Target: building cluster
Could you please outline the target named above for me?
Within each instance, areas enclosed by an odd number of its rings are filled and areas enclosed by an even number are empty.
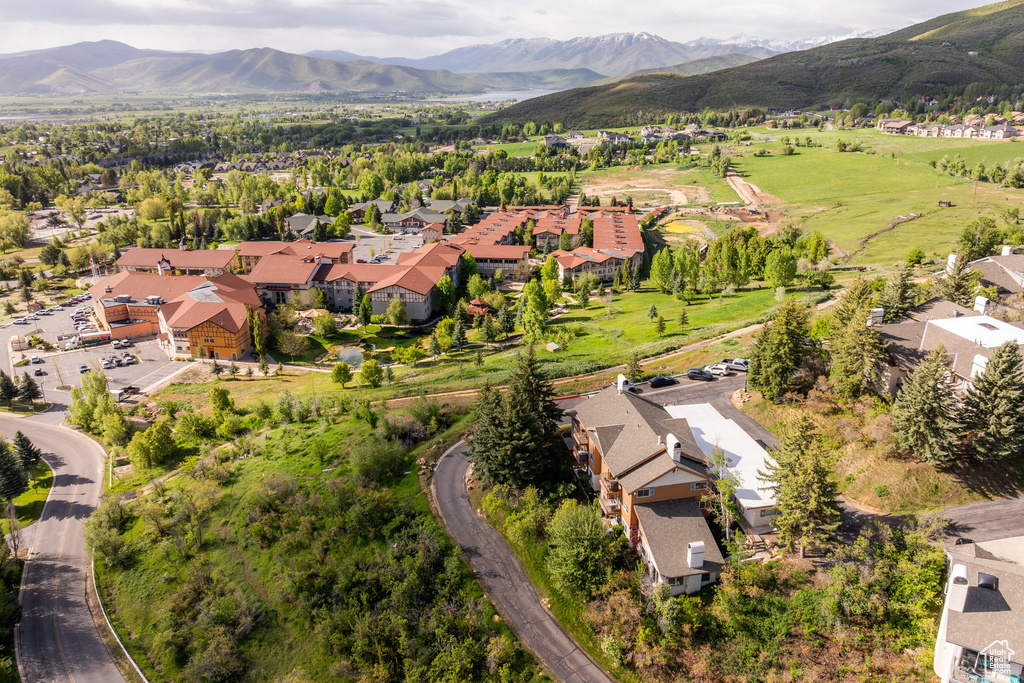
[[[974,139],[1000,140],[1015,138],[1022,132],[1005,121],[992,125],[985,125],[984,120],[961,123],[940,124],[936,123],[930,123],[920,124],[909,121],[894,119],[878,119],[875,124],[876,128],[887,134],[923,137]]]
[[[337,310],[351,309],[357,289],[370,297],[373,315],[385,315],[392,299],[401,301],[411,322],[420,323],[433,319],[440,307],[438,285],[445,276],[458,288],[463,281],[463,254],[472,256],[481,277],[493,277],[499,270],[510,279],[523,279],[531,273],[530,244],[521,244],[521,237],[535,238],[540,249],[548,249],[568,233],[574,249],[551,251],[559,265],[559,276],[574,279],[589,272],[606,281],[614,278],[615,270],[629,260],[639,264],[645,249],[636,216],[630,212],[573,212],[566,207],[515,207],[490,213],[478,223],[456,235],[445,236],[440,222],[407,227],[404,231],[421,233],[429,241],[414,251],[398,255],[394,263],[358,263],[353,257],[353,242],[273,241],[247,241],[231,247],[207,250],[133,248],[127,250],[117,259],[118,274],[97,284],[93,292],[99,321],[117,338],[157,335],[171,356],[194,355],[200,344],[211,358],[238,358],[248,350],[250,341],[244,322],[246,305],[256,309],[303,302],[310,290],[321,290],[328,307]],[[576,246],[584,217],[593,222],[593,247]],[[525,234],[532,220],[533,235]]]
[[[888,391],[894,394],[902,380],[934,349],[942,345],[947,352],[956,384],[963,389],[971,385],[974,377],[984,371],[992,354],[1002,344],[1012,341],[1019,345],[1024,354],[1024,325],[999,319],[990,315],[998,304],[979,295],[971,309],[940,299],[932,299],[910,310],[900,320],[877,327],[887,351],[888,363],[886,378]],[[995,287],[1001,296],[1024,292],[1024,255],[1014,254],[1008,246],[1001,255],[981,258],[967,265],[978,273],[980,282],[985,287]],[[952,268],[956,255],[950,256],[947,268]],[[885,313],[880,309],[876,309],[876,318]]]
[[[758,486],[757,471],[765,468],[766,451],[733,421],[725,418],[710,404],[665,406],[625,390],[622,375],[619,383],[581,401],[571,413],[573,439],[577,460],[586,467],[602,511],[611,526],[620,526],[645,563],[651,583],[670,585],[673,594],[692,593],[718,579],[725,562],[705,517],[710,511],[706,498],[719,475],[710,458],[716,449],[724,453],[728,470],[740,481],[735,496],[740,525],[750,536],[771,530],[776,501]]]

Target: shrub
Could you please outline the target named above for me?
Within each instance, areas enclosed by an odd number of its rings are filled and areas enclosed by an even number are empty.
[[[377,436],[371,436],[354,446],[349,455],[352,470],[361,484],[369,486],[377,483],[389,476],[396,474],[398,470],[405,466],[406,460],[402,447],[396,443],[382,439]]]

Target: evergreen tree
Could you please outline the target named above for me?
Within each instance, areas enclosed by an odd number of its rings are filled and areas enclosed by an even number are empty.
[[[663,335],[665,331],[666,326],[665,321],[663,317],[659,315],[655,320],[655,329],[658,335],[659,336]]]
[[[836,392],[847,398],[855,398],[869,392],[880,392],[883,368],[883,350],[877,329],[867,325],[871,310],[865,305],[838,336],[833,337],[831,344],[831,364],[829,379]]]
[[[9,502],[28,489],[28,477],[17,457],[6,442],[2,441],[0,445],[0,498]]]
[[[1007,341],[993,352],[984,371],[973,378],[973,386],[968,390],[964,400],[964,420],[966,431],[966,447],[973,457],[981,461],[1019,459],[1024,455],[1024,415],[1021,411],[1021,402],[1024,397],[1024,381],[1022,377],[1022,360],[1019,348],[1015,341]]]
[[[937,280],[934,291],[942,298],[965,307],[973,307],[976,295],[977,285],[974,274],[968,267],[968,262],[961,256],[957,256],[951,269]]]
[[[542,485],[549,482],[563,461],[554,446],[562,411],[551,399],[554,395],[553,388],[541,372],[532,348],[525,353],[518,354],[516,364],[510,376],[508,391],[503,394],[486,385],[478,396],[477,407],[477,425],[469,451],[476,471],[484,482],[509,484],[520,488],[532,484]]]
[[[642,378],[644,373],[637,354],[635,351],[632,355],[624,373],[629,381],[634,383],[639,382]]]
[[[688,323],[688,315],[686,310],[682,309],[679,314],[677,319],[678,319],[679,324],[681,332]]]
[[[19,391],[17,386],[13,380],[4,372],[0,369],[0,400],[11,406],[13,400],[18,397]]]
[[[812,421],[805,416],[799,416],[789,427],[780,441],[779,447],[771,450],[765,471],[758,470],[758,479],[766,485],[762,489],[772,492],[779,514],[772,520],[779,530],[780,541],[790,551],[799,543],[802,558],[806,547],[823,545],[836,534],[841,524],[836,485],[825,450],[816,443],[817,436]]]
[[[17,431],[12,444],[14,453],[23,470],[30,471],[41,459],[42,451],[30,441],[21,431]]]
[[[452,346],[459,350],[466,344],[467,340],[466,334],[461,320],[456,319],[452,335]]]
[[[650,320],[654,320],[658,316],[658,312],[656,306],[652,303],[649,307],[646,315]]]
[[[365,333],[366,327],[370,324],[372,317],[372,303],[368,294],[363,296],[357,308],[355,315],[357,324],[362,327]]]
[[[776,400],[788,389],[793,377],[803,363],[803,341],[809,334],[807,309],[788,297],[779,308],[774,321],[761,328],[749,358],[748,385],[761,392],[770,400]]]
[[[837,304],[833,307],[830,319],[830,326],[833,336],[837,336],[853,319],[862,308],[869,307],[874,300],[875,294],[867,280],[859,277],[846,287]]]
[[[356,314],[365,294],[360,282],[357,281],[355,285],[351,301],[352,301],[352,308],[353,314]]]
[[[907,264],[903,263],[898,265],[892,277],[887,281],[885,286],[878,296],[878,304],[883,310],[883,323],[890,323],[897,320],[913,307],[915,302],[914,287],[910,281],[911,269]]]
[[[431,333],[428,344],[428,354],[433,357],[439,356],[442,352],[442,351],[436,330]]]
[[[515,322],[515,317],[507,305],[502,307],[498,314],[498,327],[503,334],[507,337],[509,333],[514,332]]]
[[[957,436],[959,425],[956,419],[957,403],[952,378],[952,370],[944,346],[940,344],[905,379],[892,407],[891,418],[895,441],[901,450],[919,457],[928,463],[941,463],[951,459],[957,446]]]
[[[18,398],[23,401],[31,402],[39,399],[43,396],[40,388],[32,376],[25,373],[18,388]]]

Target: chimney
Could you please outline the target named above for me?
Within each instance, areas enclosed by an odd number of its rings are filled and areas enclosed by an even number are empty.
[[[161,254],[161,258],[157,263],[158,275],[164,275],[163,261],[164,261],[163,257]]]
[[[697,541],[688,543],[687,550],[687,564],[690,569],[698,569],[702,568],[704,559],[705,545],[703,541]]]
[[[1002,247],[1001,254],[1002,256],[1006,256],[1013,255],[1014,251],[1012,246],[1005,245]]]
[[[619,394],[622,394],[626,385],[628,384],[628,379],[624,375],[620,373],[617,377],[616,382],[617,389]]]
[[[949,273],[953,270],[957,256],[957,253],[953,252],[947,257],[946,272]]]
[[[947,605],[950,610],[963,613],[966,601],[968,589],[968,571],[965,565],[957,564],[952,567],[947,595]]]
[[[974,311],[986,316],[989,312],[990,303],[991,303],[989,299],[983,296],[976,296],[974,306]]]

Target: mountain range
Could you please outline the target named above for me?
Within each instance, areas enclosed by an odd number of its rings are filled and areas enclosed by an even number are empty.
[[[576,38],[562,41],[543,38],[515,39],[455,49],[440,55],[420,59],[367,57],[344,51],[318,51],[300,55],[264,48],[209,54],[138,49],[121,42],[106,40],[0,56],[0,93],[47,92],[82,94],[143,93],[333,92],[340,93],[405,92],[413,94],[482,92],[506,90],[562,90],[653,70],[692,75],[742,64],[812,43],[831,40],[831,36],[793,43],[784,43],[741,37],[728,40],[701,38],[685,43],[673,42],[647,32]]]
[[[519,103],[483,119],[488,122],[519,121],[558,121],[573,127],[604,126],[628,121],[640,109],[646,114],[748,107],[779,108],[803,108],[861,100],[869,102],[884,98],[898,100],[963,91],[970,83],[981,83],[985,88],[1024,86],[1024,0],[1008,1],[946,15],[878,37],[849,39],[795,52],[789,52],[733,68],[687,77],[665,73],[644,74],[612,83],[561,92]]]
[[[602,78],[602,74],[585,69],[564,68],[512,73],[460,74],[445,70],[425,70],[406,66],[378,64],[364,60],[340,62],[284,52],[268,48],[230,51],[212,54],[142,50],[114,41],[98,41],[42,50],[0,56],[0,93],[46,92],[69,93],[193,93],[320,92],[355,93],[385,92],[430,93],[469,93],[490,91],[535,89],[556,90],[574,87]]]

